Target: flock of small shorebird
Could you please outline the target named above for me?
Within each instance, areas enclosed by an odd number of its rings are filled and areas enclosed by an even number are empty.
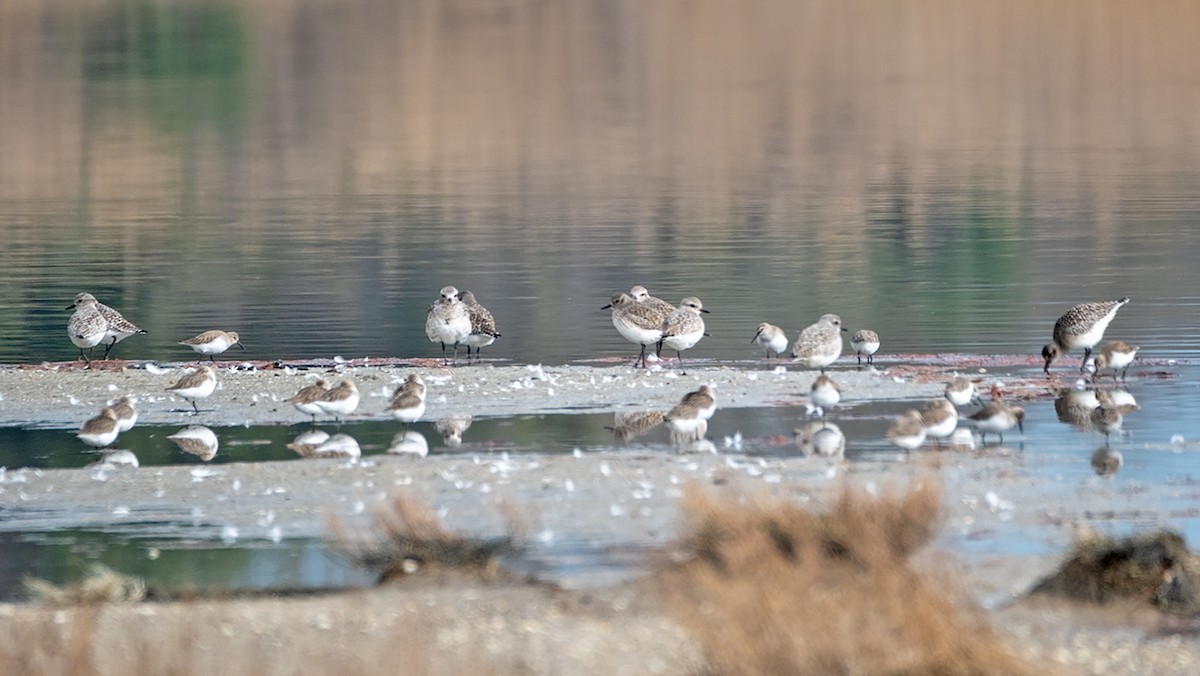
[[[635,366],[646,367],[649,345],[660,359],[663,348],[675,351],[682,373],[684,352],[706,335],[701,300],[686,296],[677,307],[654,297],[642,286],[633,286],[629,293],[617,293],[603,309],[611,309],[613,325],[623,337],[641,347]],[[836,314],[826,314],[800,332],[789,353],[792,362],[821,371],[810,387],[810,403],[821,412],[821,421],[796,432],[804,449],[824,456],[844,452],[845,438],[835,424],[827,422],[825,412],[842,401],[840,386],[825,372],[843,353],[841,320]],[[1123,379],[1139,348],[1120,341],[1101,342],[1106,329],[1128,297],[1113,301],[1078,304],[1055,322],[1051,342],[1042,349],[1046,373],[1057,358],[1082,348],[1081,373],[1092,367],[1094,380],[1104,369]],[[459,345],[467,346],[467,360],[500,337],[492,314],[469,292],[446,286],[426,313],[426,335],[441,346],[443,363],[456,363]],[[946,384],[943,397],[929,402],[923,410],[910,409],[894,421],[885,437],[900,449],[913,450],[929,439],[945,440],[959,427],[959,408],[978,401],[975,382],[958,376]],[[707,422],[717,410],[714,388],[707,384],[688,394],[670,411],[617,415],[617,435],[625,440],[665,422],[677,446],[701,441],[707,432]],[[90,368],[91,358],[83,352],[104,343],[106,360],[115,344],[144,331],[88,293],[79,293],[68,309],[76,310],[67,324],[70,338],[80,350],[80,357]],[[285,401],[307,416],[332,415],[337,421],[356,410],[360,397],[356,384],[346,379],[334,386],[321,378]],[[92,447],[106,448],[137,421],[135,400],[124,396],[83,424],[76,437]],[[1016,425],[1023,433],[1024,409],[995,399],[965,418],[980,432],[982,442],[990,432],[1000,437]],[[425,414],[425,384],[419,375],[413,373],[395,389],[385,410],[405,425],[418,421]],[[190,403],[198,414],[197,401],[210,396],[218,385],[213,367],[204,364],[181,378],[166,390]],[[212,329],[180,342],[210,359],[235,345],[242,347],[238,333]],[[1094,408],[1089,415],[1093,426],[1107,436],[1120,432],[1124,413],[1136,405],[1112,403]],[[763,348],[767,359],[782,357],[789,341],[781,327],[763,322],[751,340]],[[881,342],[877,333],[866,329],[855,332],[849,341],[860,365],[872,366]],[[453,347],[452,361],[446,362],[447,347]]]

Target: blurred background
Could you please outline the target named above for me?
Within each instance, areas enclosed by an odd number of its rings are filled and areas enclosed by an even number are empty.
[[[612,294],[639,283],[671,302],[696,294],[708,309],[709,336],[689,354],[698,358],[753,359],[761,353],[749,342],[761,320],[780,324],[792,338],[824,312],[838,312],[849,329],[875,328],[887,353],[953,351],[1037,355],[1058,315],[1075,302],[1131,296],[1108,336],[1142,344],[1144,356],[1195,356],[1200,273],[1200,4],[1193,2],[778,1],[432,0],[406,2],[84,0],[0,5],[0,362],[74,359],[64,308],[79,291],[89,291],[150,332],[119,344],[113,355],[133,359],[191,359],[194,353],[174,342],[211,328],[240,331],[250,359],[439,355],[424,334],[424,313],[444,284],[470,289],[496,315],[502,337],[483,356],[545,363],[636,355],[600,308]]]

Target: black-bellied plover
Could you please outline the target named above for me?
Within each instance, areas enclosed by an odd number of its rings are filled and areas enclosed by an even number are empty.
[[[663,333],[663,318],[651,307],[638,303],[628,294],[620,293],[613,296],[610,303],[600,309],[612,309],[612,323],[621,335],[629,341],[640,345],[641,349],[639,356],[633,366],[646,366],[646,346],[655,345],[661,340]]]
[[[426,333],[430,341],[441,345],[443,363],[446,364],[446,345],[453,345],[453,364],[457,359],[457,350],[460,344],[464,344],[471,333],[471,319],[466,306],[458,297],[458,291],[453,285],[441,288],[440,298],[431,305],[427,312]]]
[[[843,350],[841,332],[846,331],[841,325],[841,319],[836,314],[824,314],[816,322],[802,330],[792,348],[791,355],[794,360],[810,368],[817,368],[824,372],[825,368],[837,360]]]
[[[75,310],[68,322],[68,334],[73,344],[80,349],[80,357],[90,367],[91,363],[90,354],[93,348],[104,340],[108,329],[108,323],[99,309],[99,302],[90,293],[80,293],[75,298],[73,303],[65,308]],[[84,348],[88,349],[88,355],[84,353]]]
[[[471,359],[471,348],[475,347],[475,357],[478,361],[481,348],[490,345],[502,335],[498,333],[494,318],[490,311],[478,302],[471,291],[463,290],[457,295],[467,309],[471,325],[470,333],[465,340],[468,352],[468,363]]]
[[[1127,296],[1118,300],[1112,301],[1079,304],[1071,308],[1058,319],[1053,328],[1052,341],[1043,348],[1042,355],[1045,361],[1044,372],[1048,374],[1051,362],[1075,349],[1083,349],[1084,353],[1080,371],[1083,372],[1095,346],[1102,340],[1104,332],[1120,308],[1130,300]]]

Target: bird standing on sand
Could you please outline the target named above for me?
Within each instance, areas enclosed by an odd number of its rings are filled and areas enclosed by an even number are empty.
[[[94,347],[105,339],[109,325],[100,311],[98,301],[89,293],[80,293],[75,298],[73,303],[65,308],[75,310],[68,322],[68,334],[73,344],[80,349],[80,357],[90,367],[91,363],[90,356],[84,354],[84,348],[88,349],[89,355]]]
[[[707,313],[699,299],[695,297],[687,297],[682,299],[679,307],[666,317],[662,324],[662,336],[658,343],[656,355],[661,356],[661,352],[664,347],[676,351],[680,366],[680,372],[685,375],[681,352],[692,347],[704,336],[705,326],[701,313]]]
[[[410,374],[405,382],[398,386],[394,392],[386,411],[403,423],[410,424],[419,420],[425,411],[425,385],[418,374]]]
[[[217,385],[217,376],[211,367],[204,365],[193,371],[184,375],[173,385],[166,389],[172,393],[192,403],[195,413],[199,412],[196,401],[211,396]]]
[[[210,362],[215,363],[214,355],[220,354],[235,345],[245,351],[245,347],[240,341],[240,335],[236,332],[228,332],[220,330],[209,330],[178,343],[190,347],[199,354],[209,356]]]
[[[494,318],[490,311],[477,302],[472,292],[468,290],[464,290],[458,293],[458,298],[465,305],[470,321],[471,327],[470,332],[465,341],[468,352],[468,364],[471,359],[471,348],[475,347],[475,357],[478,361],[481,348],[490,345],[502,335],[497,332]]]
[[[323,412],[316,403],[330,389],[330,384],[325,379],[321,378],[314,383],[303,388],[290,398],[285,400],[285,403],[290,403],[299,411],[312,417],[312,420],[315,424],[315,416]]]
[[[867,329],[861,329],[853,334],[850,341],[850,346],[855,352],[858,359],[858,365],[862,366],[862,356],[866,355],[868,365],[873,365],[873,356],[878,350],[880,346],[880,340],[878,334],[874,331]]]
[[[810,368],[818,368],[823,374],[825,367],[836,361],[842,352],[841,332],[847,331],[842,327],[840,318],[834,314],[824,314],[816,322],[802,330],[792,348],[791,355],[794,360]]]
[[[1080,372],[1084,371],[1094,347],[1102,340],[1104,332],[1120,308],[1130,300],[1127,296],[1118,300],[1112,301],[1079,304],[1071,308],[1057,320],[1053,328],[1052,341],[1043,348],[1042,355],[1045,361],[1044,372],[1048,375],[1051,362],[1073,350],[1082,348],[1084,352]]]
[[[648,304],[639,304],[628,294],[620,293],[613,296],[610,303],[600,309],[612,309],[612,323],[621,335],[629,341],[640,345],[641,349],[638,359],[634,363],[635,367],[646,367],[646,346],[657,344],[662,338],[663,324],[666,316]]]
[[[787,348],[788,342],[786,334],[781,328],[766,322],[759,324],[756,335],[752,338],[751,343],[757,342],[765,351],[768,361],[773,353],[778,358]]]
[[[446,345],[453,345],[453,364],[457,359],[457,348],[464,343],[471,334],[472,326],[470,316],[465,305],[458,297],[458,291],[453,285],[441,288],[440,298],[431,305],[427,313],[426,334],[430,341],[441,344],[443,364],[447,364],[446,357]]]
[[[136,399],[129,396],[124,396],[112,403],[110,407],[116,415],[117,424],[120,432],[125,432],[132,428],[136,423],[138,417],[138,413],[136,409]]]

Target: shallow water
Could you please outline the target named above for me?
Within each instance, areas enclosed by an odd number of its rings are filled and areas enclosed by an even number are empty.
[[[117,345],[116,357],[175,361],[193,354],[175,342],[212,327],[240,331],[247,349],[233,359],[438,355],[423,331],[425,310],[445,283],[471,289],[496,315],[502,338],[483,355],[525,364],[634,356],[600,306],[637,283],[672,302],[696,294],[708,309],[708,336],[686,355],[741,367],[757,353],[750,339],[761,320],[780,324],[791,337],[823,312],[839,312],[849,329],[874,328],[888,353],[1038,354],[1059,314],[1076,302],[1131,296],[1107,336],[1141,345],[1145,359],[1200,360],[1200,110],[1199,11],[1194,2],[995,3],[919,0],[880,9],[870,0],[830,3],[648,3],[601,0],[390,3],[345,2],[333,13],[316,2],[89,2],[0,4],[0,177],[0,363],[73,359],[63,307],[87,289],[149,331]],[[1102,440],[1057,422],[1050,402],[1033,403],[1019,470],[1054,479],[1048,490],[1148,491],[1170,508],[1195,542],[1189,451],[1170,448],[1171,435],[1200,440],[1196,369],[1184,364],[1164,378],[1134,376],[1128,386],[1143,408],[1128,418],[1123,467],[1112,480],[1097,480],[1087,462]],[[416,425],[434,453],[562,453],[615,448],[610,416],[584,414],[476,421],[455,450],[427,423]],[[802,410],[720,411],[709,431],[719,450],[739,430],[746,454],[781,454]],[[0,427],[0,466],[77,466],[89,460],[69,431]],[[299,428],[219,428],[220,449],[212,461],[296,459],[286,447]],[[848,410],[849,459],[891,459],[882,434],[898,403]],[[122,438],[145,464],[200,462],[164,438],[179,428],[139,427]],[[397,428],[380,422],[345,425],[367,455],[384,452]],[[1045,549],[1015,532],[957,544],[1023,552]],[[640,451],[671,452],[660,431],[637,443]],[[1113,528],[1133,527],[1138,519],[1118,517]]]

